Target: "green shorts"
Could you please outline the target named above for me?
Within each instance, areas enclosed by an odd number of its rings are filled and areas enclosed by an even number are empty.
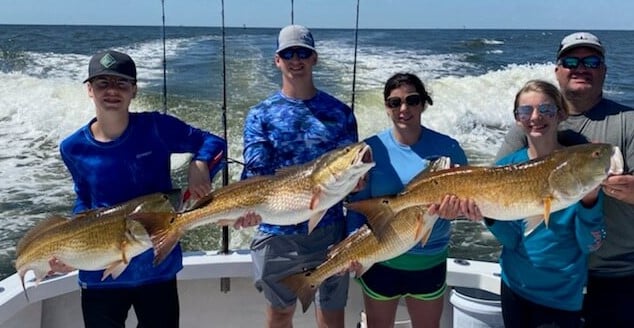
[[[421,300],[434,300],[443,296],[446,289],[446,266],[447,252],[445,251],[436,255],[417,255],[405,254],[398,257],[393,260],[375,264],[357,280],[361,285],[364,293],[373,299],[378,300],[390,300],[406,296]]]

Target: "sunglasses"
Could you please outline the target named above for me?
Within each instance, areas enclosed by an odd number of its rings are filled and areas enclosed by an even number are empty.
[[[105,90],[109,88],[114,88],[123,91],[129,91],[135,83],[134,81],[127,79],[114,79],[96,78],[90,82],[93,88],[101,91]]]
[[[294,54],[297,54],[298,59],[306,59],[312,56],[313,52],[313,50],[307,48],[299,47],[297,48],[288,48],[278,52],[278,54],[281,58],[285,60],[289,60],[293,58]]]
[[[537,109],[540,115],[546,116],[551,118],[555,116],[558,111],[558,107],[556,105],[547,103],[543,103],[535,107],[528,105],[522,105],[517,107],[514,112],[516,119],[523,122],[529,121],[533,113],[534,109]]]
[[[403,103],[403,99],[402,99],[398,97],[392,97],[387,99],[386,98],[385,104],[388,108],[393,109],[397,109],[401,107]],[[416,106],[420,104],[421,104],[422,100],[421,96],[417,94],[411,94],[413,95],[409,95],[404,98],[404,102],[409,106]]]
[[[581,63],[586,68],[591,69],[595,69],[599,68],[603,61],[601,57],[597,55],[592,55],[583,58],[575,57],[564,57],[559,60],[559,64],[563,67],[567,69],[577,69]]]

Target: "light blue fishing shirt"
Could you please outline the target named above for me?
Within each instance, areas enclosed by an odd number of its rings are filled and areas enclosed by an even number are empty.
[[[129,125],[120,137],[110,142],[101,142],[95,139],[90,131],[90,125],[97,119],[94,119],[61,142],[60,148],[61,156],[73,179],[77,198],[72,212],[78,213],[86,210],[112,206],[140,196],[158,192],[168,192],[172,191],[170,156],[174,153],[194,153],[193,159],[209,162],[227,149],[224,140],[216,136],[188,125],[175,117],[157,112],[130,113]],[[160,265],[154,267],[152,263],[154,255],[152,248],[133,258],[124,272],[116,279],[109,277],[101,282],[103,271],[79,271],[79,285],[84,288],[110,288],[131,287],[173,279],[182,268],[182,256],[180,245],[177,246]],[[211,171],[212,176],[223,166],[217,164]]]
[[[467,165],[467,159],[465,153],[456,140],[448,136],[424,127],[419,140],[411,146],[401,144],[394,139],[390,128],[365,140],[371,146],[373,157],[376,165],[370,170],[368,184],[364,189],[350,196],[350,201],[354,201],[390,195],[394,195],[403,190],[405,185],[428,166],[431,161],[443,156],[450,157],[452,164]],[[446,251],[451,235],[451,222],[440,218],[435,224],[425,246],[417,245],[406,253],[410,254],[431,255]],[[350,233],[367,222],[365,216],[349,209],[348,214],[348,232]]]
[[[254,176],[274,174],[277,169],[308,162],[329,151],[358,141],[357,123],[350,107],[328,94],[318,90],[315,96],[307,100],[289,98],[279,91],[250,109],[246,118],[244,130],[244,145],[243,154],[245,165],[242,175],[243,179]],[[276,235],[307,233],[308,223],[304,222],[297,225],[285,226],[262,224],[257,227],[260,231]],[[317,227],[325,226],[344,219],[342,203],[338,203],[327,211]]]
[[[570,311],[578,311],[582,308],[583,290],[587,278],[588,254],[598,248],[605,237],[603,214],[603,194],[600,190],[596,205],[590,208],[584,207],[580,202],[550,214],[548,228],[542,222],[529,236],[524,236],[524,220],[500,221],[487,219],[487,226],[503,246],[499,261],[502,269],[502,280],[511,290],[529,301],[548,307]],[[527,147],[503,158],[496,163],[500,165],[515,164],[529,161]]]

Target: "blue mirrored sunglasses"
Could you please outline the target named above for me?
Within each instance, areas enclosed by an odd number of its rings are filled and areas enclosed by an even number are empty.
[[[599,68],[603,61],[601,57],[597,55],[592,55],[583,58],[575,57],[570,56],[559,59],[559,64],[567,69],[574,69],[578,68],[580,64],[583,64],[586,68],[590,69],[594,69]]]
[[[278,54],[281,58],[285,60],[289,60],[293,58],[294,54],[297,54],[298,59],[306,59],[312,56],[313,52],[311,49],[300,47],[296,48],[288,48],[278,52]]]
[[[543,103],[535,107],[528,105],[522,105],[517,107],[514,112],[516,119],[523,122],[529,120],[533,113],[534,109],[537,109],[540,115],[547,116],[551,118],[555,116],[559,108],[554,104],[547,103]]]
[[[388,108],[393,109],[397,109],[401,107],[404,101],[408,106],[416,106],[420,104],[421,104],[422,100],[421,96],[417,94],[413,94],[405,97],[404,100],[398,97],[391,97],[387,99],[386,98],[385,104]]]

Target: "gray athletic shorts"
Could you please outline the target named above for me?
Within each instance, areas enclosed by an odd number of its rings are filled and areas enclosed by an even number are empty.
[[[273,235],[258,231],[255,236],[251,245],[251,255],[253,260],[255,279],[255,286],[260,292],[264,292],[265,297],[272,307],[280,309],[294,305],[297,299],[294,293],[279,282],[282,278],[317,266],[323,262],[330,246],[335,244],[343,239],[345,232],[345,222],[339,222],[320,228],[316,229],[309,235],[300,234],[288,235]],[[349,275],[345,274],[332,276],[322,283],[315,297],[315,303],[321,308],[327,310],[342,310],[346,305],[349,282]]]

